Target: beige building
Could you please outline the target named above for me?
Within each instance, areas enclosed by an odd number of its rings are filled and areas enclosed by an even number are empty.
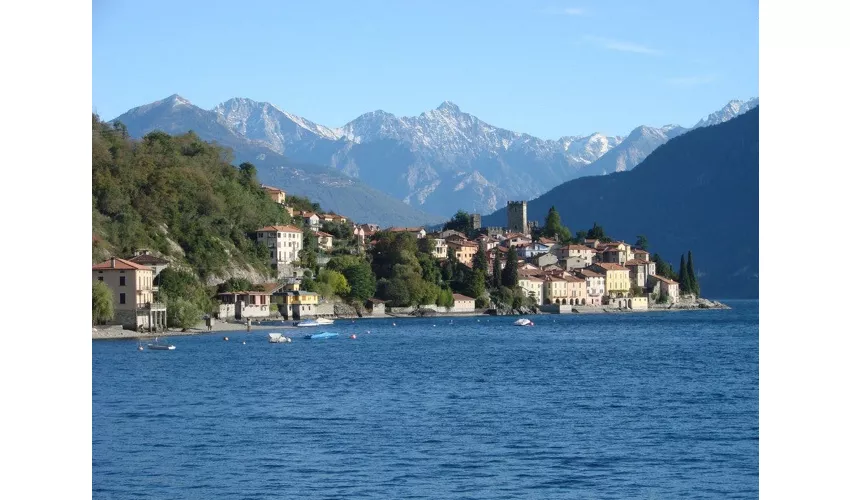
[[[561,304],[559,305],[569,304],[568,283],[566,279],[548,275],[543,280],[543,304]]]
[[[299,253],[303,247],[303,233],[301,229],[291,225],[285,225],[281,226],[267,226],[257,230],[257,240],[269,249],[269,257],[273,268],[278,269],[283,266],[286,266],[299,259]]]
[[[453,294],[454,300],[454,304],[451,309],[452,312],[474,312],[475,306],[475,299],[459,294]]]
[[[270,316],[271,297],[272,293],[269,291],[235,291],[217,294],[220,302],[219,311],[219,318],[224,319],[233,318],[237,319],[258,318],[266,318]]]
[[[584,268],[590,266],[593,262],[593,258],[596,254],[595,250],[589,247],[582,245],[569,244],[557,248],[554,252],[561,261],[567,262],[567,269],[580,268]]]
[[[333,247],[333,235],[322,231],[317,231],[316,233],[318,240],[318,244],[320,248],[328,252],[332,251]]]
[[[518,278],[518,283],[525,293],[526,296],[534,298],[537,305],[542,305],[543,297],[543,284],[544,280],[538,277],[522,274],[520,274]]]
[[[602,305],[602,298],[605,293],[605,275],[588,269],[582,269],[576,272],[576,277],[583,278],[586,283],[587,305],[599,306]]]
[[[102,281],[112,290],[115,315],[113,322],[135,330],[142,329],[164,330],[166,326],[166,308],[164,304],[154,302],[153,289],[153,272],[151,268],[123,259],[113,257],[108,260],[92,266],[93,281]]]
[[[566,274],[563,279],[567,282],[568,305],[587,305],[587,285],[585,279]]]
[[[605,275],[605,295],[610,298],[617,297],[627,297],[631,288],[628,268],[614,263],[595,263],[588,269]]]
[[[263,185],[262,187],[269,197],[274,201],[279,204],[285,204],[286,198],[286,193],[278,188]]]
[[[467,241],[458,242],[450,241],[447,244],[448,248],[455,252],[458,261],[470,267],[473,265],[473,256],[477,253],[479,246],[475,243]]]

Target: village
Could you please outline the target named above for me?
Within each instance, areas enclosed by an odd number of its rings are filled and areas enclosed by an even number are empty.
[[[516,255],[517,286],[533,306],[529,312],[566,313],[625,311],[645,311],[655,308],[671,308],[680,302],[679,282],[658,274],[648,251],[625,242],[588,238],[562,243],[556,239],[539,236],[538,223],[527,221],[527,201],[508,202],[506,227],[481,227],[481,214],[470,214],[472,230],[477,236],[451,229],[427,231],[425,227],[391,227],[383,229],[374,224],[359,224],[343,215],[297,210],[288,205],[284,190],[264,185],[263,189],[273,201],[283,206],[292,218],[292,224],[258,227],[254,238],[268,250],[269,265],[277,277],[274,281],[258,284],[247,290],[228,290],[217,295],[218,309],[205,317],[208,325],[213,321],[241,321],[270,319],[297,320],[320,317],[410,315],[422,310],[440,314],[494,314],[498,312],[474,297],[452,292],[451,305],[422,304],[393,307],[392,302],[374,297],[365,300],[363,309],[347,307],[339,301],[302,288],[302,281],[312,273],[302,265],[306,230],[316,237],[320,251],[315,263],[321,268],[328,262],[337,245],[334,235],[321,229],[331,226],[348,228],[355,246],[347,251],[364,255],[376,242],[375,237],[379,232],[408,233],[417,240],[429,239],[432,256],[441,264],[451,259],[472,270],[476,256],[483,251],[487,261],[487,275],[492,274],[496,262],[505,263],[510,254]],[[93,281],[103,281],[112,292],[115,314],[111,323],[135,330],[156,332],[167,330],[167,305],[158,298],[160,273],[170,265],[168,260],[143,249],[125,258],[113,257],[92,266]]]

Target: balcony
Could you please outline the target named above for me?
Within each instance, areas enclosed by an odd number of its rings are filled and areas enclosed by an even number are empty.
[[[141,303],[136,307],[140,309],[159,310],[166,310],[166,304],[159,302],[145,302],[147,303]]]

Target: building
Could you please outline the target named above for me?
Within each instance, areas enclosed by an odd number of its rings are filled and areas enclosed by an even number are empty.
[[[543,305],[556,304],[561,305],[568,304],[569,296],[567,286],[567,282],[565,279],[551,275],[546,275],[543,279]]]
[[[601,262],[608,263],[615,263],[623,266],[630,258],[630,246],[622,242],[611,242],[599,247],[601,250]]]
[[[309,229],[315,232],[320,229],[321,221],[317,213],[311,212],[304,211],[295,214],[302,218],[304,227]]]
[[[448,248],[446,240],[442,238],[434,238],[433,240],[435,245],[432,254],[436,259],[446,259],[448,256],[447,252]]]
[[[605,275],[605,296],[609,298],[620,297],[627,297],[631,288],[628,268],[614,263],[597,263],[590,266],[590,270]]]
[[[582,269],[574,273],[576,277],[585,279],[586,287],[587,305],[598,306],[602,306],[602,299],[605,293],[605,276],[589,269]]]
[[[454,304],[451,309],[452,312],[474,312],[475,308],[475,299],[456,293],[452,295],[454,299]]]
[[[637,260],[650,261],[649,251],[637,248],[633,250],[634,258],[635,259]]]
[[[333,247],[333,235],[322,231],[317,231],[316,233],[319,247],[324,250],[328,252],[332,251]]]
[[[356,240],[358,245],[361,246],[365,245],[366,231],[362,225],[355,225],[353,229],[353,236]]]
[[[219,319],[226,319],[233,318],[237,319],[260,318],[266,318],[270,316],[272,300],[272,292],[283,287],[274,283],[263,286],[264,290],[236,291],[219,293],[218,298],[220,302],[219,309]]]
[[[318,293],[298,290],[281,290],[274,293],[273,299],[278,305],[278,312],[286,319],[299,319],[316,316],[318,311],[319,297]]]
[[[521,273],[518,277],[518,284],[527,297],[532,297],[537,305],[542,305],[543,295],[543,279],[536,276]]]
[[[656,263],[637,259],[633,259],[626,262],[625,267],[629,269],[630,275],[630,280],[633,286],[643,288],[647,286],[647,277],[650,275],[655,274],[655,269]]]
[[[257,241],[269,249],[269,257],[273,268],[280,271],[283,267],[291,264],[299,259],[299,253],[303,247],[303,233],[301,229],[291,225],[278,225],[274,226],[267,226],[257,230]]]
[[[530,244],[532,241],[530,238],[522,234],[514,233],[508,233],[504,238],[501,243],[504,246],[514,246]]]
[[[92,266],[92,273],[93,281],[100,281],[105,283],[113,293],[114,314],[113,323],[135,330],[165,330],[167,322],[166,305],[154,301],[153,280],[153,271],[149,267],[126,260],[113,257],[108,260]]]
[[[455,255],[459,262],[472,268],[474,254],[476,254],[479,248],[479,244],[468,241],[463,241],[457,242],[448,240],[447,245],[450,250],[455,252]]]
[[[477,213],[471,213],[470,216],[473,230],[476,230],[481,228],[481,214]]]
[[[514,233],[528,234],[529,230],[527,219],[527,201],[509,201],[507,207],[507,230]]]
[[[275,202],[282,205],[285,204],[286,198],[286,193],[280,189],[270,186],[262,185],[262,187],[268,196]]]
[[[585,279],[567,274],[562,277],[567,283],[567,287],[568,305],[587,305],[587,285]]]
[[[539,242],[534,242],[529,244],[517,245],[517,252],[519,256],[525,259],[530,259],[538,255],[548,253],[550,250],[550,246]]]
[[[438,233],[437,232],[437,237],[441,238],[446,239],[448,240],[450,236],[455,236],[459,237],[463,239],[466,239],[466,235],[458,231],[454,230],[445,230]]]
[[[159,290],[159,275],[169,264],[168,260],[150,254],[148,250],[141,250],[133,257],[128,260],[137,264],[151,268],[153,275],[153,292],[156,294]]]
[[[679,283],[673,280],[653,274],[650,274],[647,279],[648,287],[651,289],[651,293],[655,294],[660,298],[665,297],[669,303],[674,304],[679,302]]]
[[[366,301],[365,305],[367,310],[374,316],[380,316],[385,315],[385,305],[386,301],[374,298],[371,298]]]
[[[485,251],[488,251],[498,246],[499,244],[499,240],[484,234],[477,236],[476,240],[480,245],[484,247]]]
[[[558,256],[559,259],[568,263],[568,269],[575,268],[584,268],[589,266],[593,263],[593,259],[596,254],[595,250],[584,245],[567,244],[558,248],[553,252]]]
[[[535,265],[541,268],[558,264],[558,260],[556,256],[550,253],[543,253],[535,256],[531,260]]]

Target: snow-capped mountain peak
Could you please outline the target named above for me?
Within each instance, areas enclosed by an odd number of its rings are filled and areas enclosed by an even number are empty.
[[[706,117],[700,120],[693,128],[715,125],[725,122],[758,106],[759,104],[759,97],[754,97],[746,101],[737,100],[732,100],[721,109],[710,114]]]

